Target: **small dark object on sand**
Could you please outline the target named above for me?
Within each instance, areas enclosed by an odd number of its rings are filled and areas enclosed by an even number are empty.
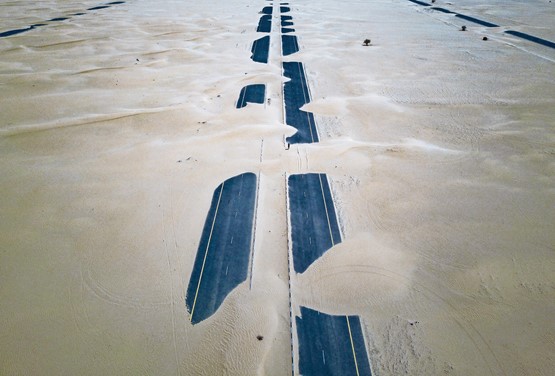
[[[461,31],[466,31],[466,26],[463,25],[461,28]]]
[[[489,40],[488,39],[485,35],[482,40],[485,41]]]
[[[259,335],[258,334],[256,338],[260,341],[264,340],[263,339],[263,336]]]
[[[369,39],[365,39],[363,43],[364,43],[364,46],[369,46],[369,45],[371,42],[371,40]]]

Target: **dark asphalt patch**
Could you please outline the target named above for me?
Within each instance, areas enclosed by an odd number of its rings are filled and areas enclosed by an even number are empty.
[[[231,291],[247,279],[253,232],[254,213],[257,185],[257,176],[252,173],[245,173],[229,179],[217,187],[213,195],[211,206],[206,219],[187,291],[186,304],[193,324],[199,323],[214,314]]]
[[[0,38],[20,34],[34,29],[38,27],[48,25],[43,23],[37,23],[24,28],[9,30],[4,32],[0,32]],[[59,17],[53,18],[43,22],[52,22],[68,20],[70,17]],[[101,6],[93,8],[87,10],[98,9],[109,8],[109,6]],[[81,12],[73,14],[73,16],[77,16],[87,14],[85,13]],[[108,4],[121,4],[126,3],[123,1],[119,1]]]
[[[467,20],[468,21],[488,27],[497,27],[500,26],[489,22],[478,19],[474,17],[468,16],[461,14],[456,14],[456,17]]]
[[[432,7],[431,9],[441,12],[449,14],[452,14],[455,13],[447,9],[439,7]]]
[[[255,84],[253,85],[249,85],[245,87],[241,90],[239,98],[236,105],[236,108],[241,108],[245,107],[249,103],[256,103],[263,104],[265,97],[265,84]]]
[[[111,7],[107,5],[101,5],[103,6],[98,6],[86,9],[89,10],[98,10],[103,9]]]
[[[310,102],[310,95],[307,84],[304,68],[301,62],[283,62],[284,76],[291,80],[284,83],[285,119],[287,124],[294,127],[298,130],[293,136],[287,138],[286,141],[291,144],[302,143],[312,143],[320,141],[318,135],[316,128],[313,114],[309,112],[303,111],[299,108]]]
[[[250,52],[252,52],[251,59],[256,62],[263,63],[268,63],[270,36],[264,36],[254,42]]]
[[[282,33],[288,33],[295,32],[295,29],[291,28],[287,28],[283,27],[281,30]]]
[[[0,38],[15,35],[29,31],[37,27],[35,26],[30,26],[26,28],[25,28],[9,30],[4,32],[0,33]]]
[[[325,314],[305,307],[301,307],[301,317],[296,317],[299,352],[299,372],[303,375],[371,375],[370,367],[360,320],[358,316],[337,316]]]
[[[316,260],[332,247],[341,242],[341,235],[327,176],[323,174],[312,173],[308,174],[291,175],[288,180],[288,188],[292,247],[293,263],[295,272],[302,273]]]
[[[263,15],[260,19],[257,29],[257,32],[271,32],[271,15]]]
[[[293,26],[293,17],[289,16],[281,16],[281,27],[292,26]]]
[[[273,11],[273,7],[264,7],[261,12],[262,13],[267,15],[271,15]]]
[[[548,47],[553,48],[555,48],[555,43],[551,41],[544,39],[528,34],[517,31],[512,30],[508,30],[504,32],[506,33],[535,43]]]
[[[282,52],[283,56],[287,56],[295,53],[299,51],[299,48],[296,36],[286,35],[282,35]]]
[[[280,12],[283,13],[287,13],[291,11],[291,9],[292,8],[288,7],[281,6],[280,8]]]
[[[426,6],[431,6],[431,4],[417,0],[407,0],[409,1],[419,5]]]
[[[292,21],[292,16],[283,16],[282,14],[281,19],[281,25],[282,27],[293,26],[294,24]]]

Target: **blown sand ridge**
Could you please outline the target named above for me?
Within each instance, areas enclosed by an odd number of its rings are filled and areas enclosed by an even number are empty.
[[[330,181],[344,239],[302,273],[292,276],[293,303],[331,314],[360,316],[374,374],[549,375],[555,366],[555,253],[555,210],[555,50],[505,33],[510,28],[554,42],[555,5],[546,1],[436,1],[435,5],[501,25],[491,29],[403,0],[290,2],[299,51],[282,59],[279,17],[273,16],[268,65],[250,60],[261,10],[271,2],[248,0],[219,2],[135,0],[0,39],[0,213],[0,374],[65,375],[135,374],[178,375],[286,375],[291,373],[291,343],[288,292],[286,186],[285,174],[326,173]],[[260,176],[251,291],[246,283],[234,289],[211,319],[191,325],[184,298],[213,190],[227,178],[251,171]],[[313,100],[302,108],[315,114],[320,143],[285,146],[283,140],[296,132],[282,122],[283,60],[303,62]],[[0,5],[1,33],[99,6],[101,2],[13,1]],[[265,83],[267,102],[235,108],[242,87]],[[370,47],[361,46],[365,37],[373,40]]]

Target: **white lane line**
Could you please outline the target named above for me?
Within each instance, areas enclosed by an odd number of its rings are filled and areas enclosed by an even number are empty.
[[[297,63],[298,70],[301,86],[304,102],[305,104],[309,102],[305,91],[305,83],[303,79],[304,75],[304,70],[305,69],[301,70],[301,63]],[[310,119],[308,111],[307,114],[306,112],[309,125],[309,129],[311,134],[311,140],[314,141],[312,130],[310,126]],[[300,109],[299,107],[299,111],[301,111]]]
[[[245,105],[247,91],[247,87],[248,87],[247,85],[244,89],[243,95],[242,97],[241,104],[240,108],[243,108]]]
[[[301,70],[301,63],[297,63],[298,70],[300,79],[304,102],[305,104],[309,103],[309,98],[307,98],[307,93],[305,92],[305,86],[307,86],[307,83],[305,83],[305,75],[304,70],[305,69]],[[315,143],[310,117],[310,113],[306,111],[306,114],[309,126],[309,129],[311,137],[311,141]],[[307,89],[306,91],[308,91],[308,87]]]
[[[359,376],[359,373],[358,364],[355,351],[354,342],[352,336],[352,334],[349,320],[348,316],[345,316],[345,317],[347,321],[348,330],[351,344],[351,347],[355,364],[355,367],[357,376]]]
[[[330,220],[324,192],[322,180],[322,174],[318,174],[320,182],[321,191],[323,199],[326,215],[330,237],[332,245],[333,246],[335,245],[332,232]]]
[[[202,266],[195,294],[193,305],[191,310],[190,321],[192,321],[195,308],[199,290],[207,257],[208,251],[212,236],[218,211],[225,184],[225,182],[221,185],[221,189],[218,200],[209,236],[208,242],[206,248]]]

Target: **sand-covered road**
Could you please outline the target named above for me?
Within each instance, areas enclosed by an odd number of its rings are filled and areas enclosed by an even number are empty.
[[[287,246],[286,174],[323,173],[329,180],[344,240],[291,280],[294,304],[330,314],[360,316],[373,372],[378,375],[550,375],[555,367],[555,230],[555,49],[504,32],[511,29],[555,42],[555,4],[545,0],[520,1],[438,0],[433,5],[500,25],[487,27],[404,0],[289,1],[299,52],[282,58],[279,14],[274,12],[267,65],[252,61],[251,54],[265,0],[232,0],[223,2],[131,0],[93,11],[104,2],[46,0],[37,2],[15,0],[0,4],[0,33],[45,24],[0,40],[0,375],[288,375],[292,373]],[[259,176],[252,280],[235,289],[211,318],[193,326],[186,309],[185,295],[213,192],[224,180],[251,171]],[[283,61],[302,61],[313,100],[301,109],[314,114],[319,144],[293,144],[286,150],[284,140],[296,130],[283,124]],[[235,108],[242,87],[265,83],[267,102]]]

